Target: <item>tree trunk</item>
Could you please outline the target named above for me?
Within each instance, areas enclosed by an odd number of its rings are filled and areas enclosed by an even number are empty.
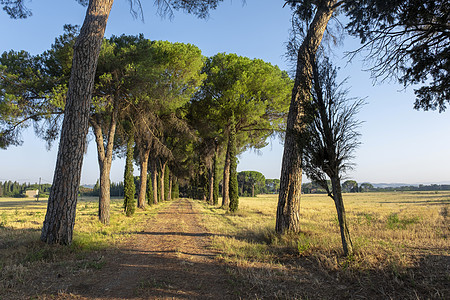
[[[142,151],[140,151],[140,186],[138,198],[138,202],[137,207],[143,209],[145,208],[145,203],[147,184],[148,161],[149,159],[150,149],[145,149]]]
[[[106,148],[104,144],[102,128],[99,120],[96,115],[91,116],[90,123],[93,129],[97,147],[97,151],[100,174],[99,208],[98,216],[101,223],[108,225],[110,220],[110,173],[112,162],[114,140],[117,122],[118,105],[115,102],[109,126]]]
[[[218,171],[217,155],[218,149],[217,143],[216,143],[214,156],[213,165],[213,205],[217,205],[218,204],[219,190]]]
[[[163,163],[161,159],[160,161],[160,189],[161,201],[165,201],[164,186],[164,182],[165,170],[166,162]]]
[[[108,18],[114,0],[90,0],[83,25],[74,46],[74,50],[71,74],[69,82],[63,123],[52,187],[48,201],[47,211],[41,234],[41,240],[49,244],[71,244],[72,240],[75,221],[77,197],[80,181],[83,158],[86,147],[86,138],[90,113],[91,98],[98,58]]]
[[[126,161],[124,173],[124,209],[128,217],[134,214],[135,210],[136,203],[135,198],[135,185],[133,173],[133,158],[134,148],[133,150],[134,144],[134,131],[130,130],[128,133],[127,150],[126,157]]]
[[[341,187],[339,178],[331,178],[332,188],[333,194],[333,198],[337,212],[340,230],[342,243],[344,254],[346,256],[353,253],[353,247],[349,232],[348,225],[346,219],[346,215],[343,201]]]
[[[253,182],[252,184],[252,197],[255,197],[254,188],[255,184]]]
[[[156,160],[154,159],[151,160],[152,176],[153,196],[153,200],[154,204],[157,204],[158,202],[158,192],[157,177],[157,173]]]
[[[212,165],[210,169],[209,167],[208,174],[208,203],[211,205],[215,204],[214,203],[214,166]]]
[[[169,185],[168,200],[172,200],[173,199],[172,196],[172,188],[173,180],[173,176],[171,173],[169,176]]]
[[[308,30],[307,35],[298,51],[296,75],[288,116],[280,181],[280,189],[277,209],[276,228],[276,232],[281,233],[289,231],[296,232],[300,232],[300,206],[302,175],[301,163],[302,157],[302,148],[299,142],[303,125],[302,124],[302,118],[304,114],[303,104],[310,100],[310,93],[312,81],[312,70],[311,59],[316,53],[321,41],[328,22],[331,17],[335,7],[336,0],[329,0],[318,7],[314,18]]]
[[[238,210],[239,201],[238,188],[237,173],[236,140],[236,131],[234,114],[232,114],[230,123],[231,123],[230,129],[229,140],[229,144],[228,149],[229,147],[230,166],[229,193],[229,197],[230,201],[229,206],[230,211],[234,212]]]
[[[222,208],[228,209],[229,207],[229,189],[230,169],[230,163],[229,148],[227,145],[227,150],[225,159],[223,175],[222,194]]]

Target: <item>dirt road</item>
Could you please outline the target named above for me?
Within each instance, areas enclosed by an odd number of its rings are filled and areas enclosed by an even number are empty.
[[[236,295],[224,269],[214,258],[217,253],[209,248],[210,234],[199,223],[201,215],[193,209],[192,202],[186,199],[181,199],[172,203],[167,207],[159,212],[157,217],[150,219],[146,230],[132,235],[120,248],[118,252],[105,258],[106,264],[100,269],[70,285],[64,293],[68,298],[97,299],[235,299]]]

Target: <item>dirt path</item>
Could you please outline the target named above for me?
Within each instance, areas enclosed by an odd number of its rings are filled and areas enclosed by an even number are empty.
[[[233,289],[223,268],[213,259],[217,253],[208,248],[211,235],[199,224],[200,214],[194,210],[191,201],[181,198],[159,212],[157,217],[149,220],[147,230],[135,234],[120,248],[119,252],[106,256],[106,264],[101,269],[69,286],[65,294],[70,297],[86,299],[223,299],[233,298]]]

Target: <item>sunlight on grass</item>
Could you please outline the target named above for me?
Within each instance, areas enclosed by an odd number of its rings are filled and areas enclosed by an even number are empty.
[[[100,268],[105,264],[101,251],[114,250],[122,241],[133,233],[142,231],[149,218],[154,218],[160,209],[171,203],[167,202],[150,207],[145,210],[136,210],[134,217],[126,217],[123,212],[123,199],[111,199],[111,218],[109,227],[98,222],[98,198],[90,197],[83,197],[78,200],[76,221],[74,232],[73,243],[68,247],[55,245],[50,246],[40,241],[41,228],[45,217],[47,202],[46,200],[37,201],[28,199],[6,198],[0,198],[0,288],[13,288],[19,284],[23,284],[26,277],[35,276],[44,270],[57,269],[60,265],[67,271],[74,274]]]
[[[342,257],[340,234],[334,204],[330,198],[325,195],[302,195],[301,206],[301,233],[295,234],[278,235],[274,232],[277,201],[277,195],[260,195],[254,198],[244,197],[240,198],[240,207],[238,212],[230,213],[202,202],[197,202],[197,207],[205,213],[203,221],[205,225],[214,235],[212,243],[221,253],[221,259],[235,267],[234,272],[256,285],[261,281],[261,275],[254,270],[260,268],[263,273],[269,269],[280,270],[303,257],[309,261],[314,261],[318,269],[326,273],[338,271],[352,278],[363,272],[377,270],[393,276],[403,276],[408,268],[413,268],[423,255],[450,256],[449,232],[450,226],[448,211],[450,204],[450,192],[395,192],[393,193],[365,193],[345,194],[344,198],[351,235],[355,251],[351,257]],[[274,279],[267,274],[265,284]],[[262,284],[261,289],[270,289]]]

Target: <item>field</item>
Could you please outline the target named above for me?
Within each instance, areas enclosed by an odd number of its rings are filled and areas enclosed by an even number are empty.
[[[430,298],[443,299],[450,297],[450,215],[450,192],[399,192],[395,193],[371,193],[345,194],[344,198],[355,254],[347,258],[342,257],[341,243],[335,209],[332,200],[324,195],[304,195],[301,204],[302,234],[278,237],[274,232],[277,196],[261,195],[256,198],[240,198],[240,211],[234,215],[219,209],[202,205],[206,215],[204,221],[210,229],[218,233],[213,240],[214,246],[222,251],[222,258],[229,266],[229,272],[240,282],[244,282],[250,293],[262,298],[311,299],[426,299]]]
[[[211,248],[217,253],[214,264],[221,265],[235,289],[233,298],[260,299],[448,299],[450,295],[450,215],[450,192],[398,192],[394,193],[375,193],[345,194],[344,198],[355,252],[351,257],[343,258],[335,209],[331,200],[324,195],[304,195],[301,204],[302,230],[300,234],[279,236],[274,233],[275,217],[277,197],[273,195],[261,195],[255,198],[240,198],[240,207],[238,213],[231,213],[199,201],[191,201],[194,211],[198,211],[207,234],[185,234],[192,237],[207,238]],[[56,280],[53,276],[63,277],[67,280],[81,276],[92,276],[99,272],[104,272],[108,261],[126,240],[138,240],[148,221],[160,218],[158,212],[168,206],[170,201],[137,212],[133,218],[126,218],[122,212],[122,199],[112,200],[111,226],[101,225],[97,220],[97,200],[93,198],[79,199],[74,241],[70,247],[55,246],[51,247],[39,242],[40,229],[45,215],[46,202],[23,199],[0,198],[0,299],[27,298],[30,294],[42,299],[44,295],[59,295],[70,299],[72,294],[51,290]],[[178,257],[184,251],[177,249]]]

